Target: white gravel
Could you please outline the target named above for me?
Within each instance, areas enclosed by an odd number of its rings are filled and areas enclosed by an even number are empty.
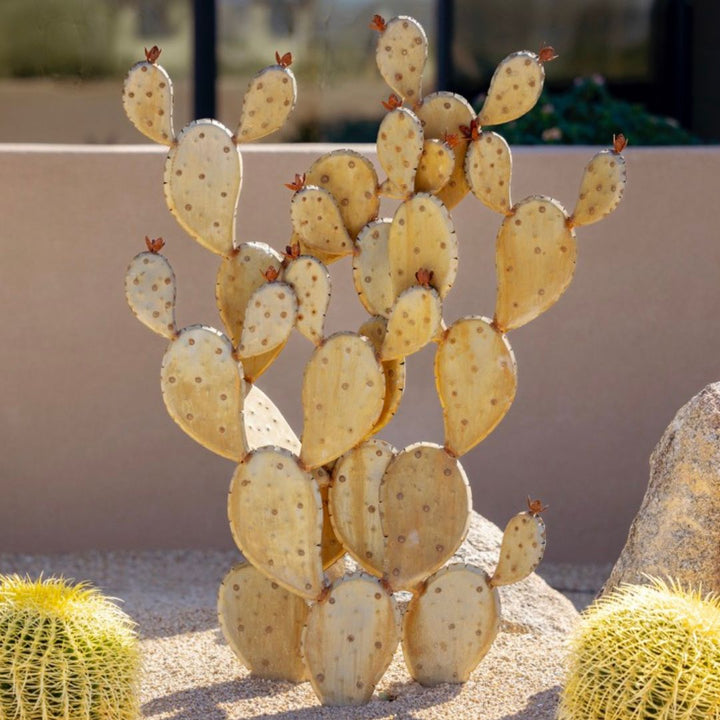
[[[426,718],[489,720],[550,720],[554,718],[557,694],[562,680],[562,647],[565,632],[540,634],[532,628],[505,623],[493,647],[466,684],[424,688],[410,679],[399,651],[368,705],[358,708],[321,708],[308,682],[299,684],[265,681],[250,676],[233,655],[218,629],[215,606],[217,587],[228,568],[240,559],[238,553],[222,551],[150,551],[134,553],[96,552],[51,556],[0,555],[0,573],[51,574],[92,581],[108,595],[123,599],[123,607],[138,623],[144,655],[142,697],[143,717],[158,720],[226,720],[243,719],[300,720],[307,718],[400,718],[407,720]],[[542,565],[542,574],[581,607],[591,601],[607,576],[608,567]]]

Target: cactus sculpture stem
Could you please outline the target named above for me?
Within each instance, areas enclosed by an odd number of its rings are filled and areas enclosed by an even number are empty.
[[[292,111],[297,88],[287,52],[251,80],[235,132],[212,120],[194,121],[176,135],[172,123],[172,88],[155,47],[129,73],[122,98],[130,121],[153,141],[168,145],[164,184],[166,203],[182,228],[201,245],[220,256],[215,297],[226,332],[199,325],[178,329],[175,323],[175,278],[158,238],[131,262],[126,281],[127,300],[140,321],[170,341],[163,361],[162,392],[170,415],[187,434],[214,452],[237,462],[227,504],[232,534],[248,563],[230,569],[219,594],[220,622],[229,644],[251,672],[268,678],[309,679],[322,702],[333,705],[367,703],[401,639],[409,672],[421,683],[464,682],[489,649],[501,622],[497,586],[521,581],[539,564],[546,544],[541,502],[533,501],[507,524],[497,565],[491,576],[478,567],[445,565],[466,536],[472,505],[469,484],[459,459],[492,432],[512,406],[518,369],[506,334],[538,317],[557,301],[572,281],[577,254],[575,229],[603,218],[618,206],[625,184],[624,138],[618,134],[611,149],[596,153],[586,168],[572,215],[555,199],[539,195],[516,200],[511,198],[512,152],[500,134],[483,129],[516,119],[536,104],[554,49],[513,53],[500,62],[479,113],[461,96],[445,92],[422,94],[422,76],[427,56],[427,36],[415,19],[373,17],[378,68],[391,90],[377,138],[378,161],[387,178],[380,182],[374,164],[354,150],[338,150],[324,155],[289,182],[291,233],[283,254],[261,242],[236,242],[235,213],[243,179],[241,145],[277,131]],[[445,321],[442,307],[457,275],[461,246],[449,210],[469,192],[501,217],[496,243],[497,303],[492,317],[468,316]],[[406,384],[405,357],[435,342],[435,380],[444,420],[443,443],[419,442],[399,450],[374,437],[396,412]],[[302,378],[303,432],[300,440],[256,382],[283,349],[294,327],[315,345]],[[325,335],[324,322],[332,290],[326,265],[351,255],[353,284],[370,318],[357,330]],[[336,560],[347,552],[362,570],[338,579]],[[414,595],[404,619],[397,613],[393,592],[409,589]],[[398,201],[393,217],[379,218],[380,195]],[[274,631],[267,653],[260,627]]]

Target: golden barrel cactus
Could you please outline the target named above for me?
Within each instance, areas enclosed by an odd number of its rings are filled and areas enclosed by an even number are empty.
[[[138,642],[132,620],[96,589],[82,583],[74,585],[63,579],[51,578],[35,580],[13,576],[0,576],[0,718],[11,720],[133,720],[139,716],[139,697],[138,692],[140,661]]]
[[[570,641],[567,680],[561,697],[558,720],[718,720],[720,716],[720,599],[654,579],[651,585],[626,585],[598,601],[585,612]]]

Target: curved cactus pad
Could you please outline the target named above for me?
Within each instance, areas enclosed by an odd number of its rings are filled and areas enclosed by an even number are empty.
[[[226,575],[218,592],[218,616],[221,629],[226,640],[243,665],[255,676],[273,680],[282,680],[298,683],[307,679],[307,674],[300,650],[302,631],[307,620],[308,606],[303,599],[269,579],[248,563],[235,565]]]
[[[242,159],[229,130],[215,120],[200,120],[191,123],[182,130],[175,145],[169,151],[165,165],[164,182],[164,192],[168,207],[179,223],[194,239],[211,251],[226,256],[230,254],[233,248],[235,230],[235,215],[242,179]]]
[[[564,209],[557,201],[543,197],[530,197],[518,203],[502,223],[496,242],[496,265],[498,281],[497,305],[495,315],[496,325],[503,331],[517,328],[531,321],[553,305],[569,286],[574,273],[577,254],[575,235],[567,222],[568,218]]]
[[[317,248],[323,252],[335,255],[346,255],[352,252],[353,244],[343,223],[339,208],[331,193],[319,187],[313,186],[306,186],[294,194],[291,203],[291,219],[294,231],[301,237],[305,245],[311,249]]]
[[[545,523],[539,515],[526,512],[521,512],[512,518],[506,526],[503,537],[498,564],[490,582],[495,587],[519,582],[529,576],[539,564],[542,559],[546,544]]]
[[[338,255],[325,252],[316,248],[310,248],[299,234],[293,231],[290,239],[289,246],[297,245],[301,255],[310,255],[315,257],[327,266],[345,257],[345,255]]]
[[[146,61],[142,61],[133,66],[126,77],[123,90],[123,105],[126,115],[135,127],[148,138],[158,143],[170,146],[175,141],[172,121],[173,107],[173,92],[171,80],[166,71],[160,66]]]
[[[423,149],[424,140],[422,127],[416,115],[408,109],[400,107],[386,114],[379,127],[377,138],[377,150],[378,160],[393,185],[399,190],[402,197],[406,197],[413,192],[415,176]]]
[[[337,536],[354,559],[371,574],[382,577],[384,572],[385,540],[380,518],[379,499],[379,487],[386,469],[396,452],[390,444],[378,439],[371,439],[351,450],[338,460],[333,470],[332,481],[329,492],[329,505],[331,520]]]
[[[379,200],[377,193],[378,178],[373,163],[357,152],[349,149],[342,149],[323,155],[314,162],[306,174],[306,184],[320,187],[331,193],[337,203],[346,229],[351,237],[355,238],[364,226],[378,216]]]
[[[545,75],[544,68],[537,55],[526,51],[521,51],[510,55],[503,59],[494,72],[486,99],[478,116],[481,125],[496,125],[512,121],[522,116],[534,107],[542,91]]]
[[[372,434],[376,434],[389,423],[395,415],[398,409],[403,396],[406,383],[406,364],[404,358],[400,359],[383,362],[382,364],[385,375],[386,387],[385,399],[382,411],[372,430]]]
[[[238,347],[238,354],[241,358],[254,356],[265,353],[285,344],[295,324],[297,314],[298,302],[293,287],[283,282],[267,282],[256,289],[250,297],[245,315],[240,343]]]
[[[506,141],[499,135],[493,132],[483,132],[478,140],[471,142],[465,160],[465,172],[467,181],[472,193],[493,211],[503,214],[508,214],[512,206],[510,189],[512,169],[512,158],[510,149]]]
[[[281,344],[272,350],[252,357],[245,358],[242,362],[246,380],[251,383],[255,382],[270,366],[280,354],[285,346],[285,344]]]
[[[246,310],[251,296],[260,286],[267,282],[265,274],[268,270],[280,274],[282,270],[282,256],[264,243],[241,243],[230,256],[223,258],[218,271],[216,283],[216,299],[218,308],[229,337],[236,347],[240,342]],[[254,381],[265,371],[281,351],[284,345],[279,345],[273,350],[245,359],[243,367],[247,380]]]
[[[298,304],[296,323],[297,329],[306,337],[317,345],[321,342],[324,336],[324,323],[331,296],[331,283],[330,276],[324,264],[314,256],[306,255],[293,260],[286,266],[283,277],[295,292]]]
[[[361,302],[370,314],[388,316],[394,303],[394,292],[390,270],[388,244],[391,220],[384,219],[371,222],[359,233],[356,243],[356,250],[352,258],[353,276],[356,291]]]
[[[253,142],[274,132],[282,127],[295,106],[297,95],[296,79],[290,68],[273,65],[263,69],[252,79],[244,96],[240,122],[236,132],[236,138],[239,143]]]
[[[242,414],[247,441],[247,447],[248,451],[254,450],[260,447],[272,445],[283,448],[293,453],[300,453],[300,441],[280,411],[263,391],[254,385],[247,392],[244,402]]]
[[[396,302],[388,320],[387,329],[382,346],[380,356],[383,361],[393,360],[405,357],[421,349],[437,335],[442,321],[442,303],[438,294],[434,289],[415,285],[402,292]]]
[[[311,607],[302,640],[302,652],[307,666],[310,681],[321,702],[329,706],[366,704],[369,700],[376,685],[390,664],[400,638],[398,609],[394,600],[377,579],[362,573],[355,573],[334,582],[327,596]]]
[[[373,345],[377,354],[379,355],[387,330],[387,319],[381,315],[376,315],[367,319],[358,329],[358,333],[363,336],[368,338]]]
[[[163,359],[161,371],[161,386],[164,401],[169,414],[188,435],[210,450],[224,457],[234,460],[241,460],[246,454],[247,443],[241,417],[243,402],[242,366],[234,359],[232,345],[227,338],[215,329],[201,326],[190,326],[180,331],[179,336],[169,344]]]
[[[453,151],[448,144],[441,140],[435,139],[425,140],[415,179],[415,192],[438,193],[449,181],[453,172],[455,161],[455,157]]]
[[[453,555],[467,534],[472,506],[470,488],[464,471],[458,461],[442,448],[431,443],[417,443],[404,449],[390,463],[383,477],[380,488],[380,508],[383,528],[386,538],[385,573],[393,590],[412,590],[429,575],[437,570]]]
[[[385,399],[382,411],[370,434],[375,435],[393,418],[398,409],[403,396],[406,382],[406,364],[404,358],[382,362],[386,382]],[[381,316],[375,316],[370,318],[360,327],[358,332],[369,339],[373,344],[378,355],[380,353],[387,330],[387,320]]]
[[[407,198],[409,193],[402,190],[397,186],[388,178],[379,186],[378,190],[379,196],[399,200],[403,200]]]
[[[245,315],[251,295],[268,280],[263,276],[268,270],[280,274],[282,270],[282,256],[264,243],[242,243],[232,255],[223,259],[219,267],[216,282],[216,300],[220,314],[229,336],[235,345],[239,344],[242,333]]]
[[[423,98],[421,105],[416,108],[415,112],[422,125],[425,137],[443,140],[446,135],[456,135],[460,140],[460,126],[469,126],[475,116],[475,112],[471,104],[463,97],[457,94],[446,91],[438,91]]]
[[[462,200],[469,190],[464,171],[464,164],[468,143],[461,135],[460,126],[469,126],[475,116],[475,111],[467,100],[459,95],[445,91],[440,91],[424,97],[421,105],[416,109],[416,113],[422,124],[426,139],[442,140],[448,135],[454,135],[458,141],[453,150],[454,164],[450,178],[443,188],[437,193],[438,197],[449,210]]]
[[[382,411],[385,395],[385,378],[382,367],[369,340],[353,333],[341,332],[330,337],[314,351],[305,369],[303,380],[302,397],[304,422],[301,457],[302,461],[307,467],[312,468],[327,464],[363,440],[373,428]]]
[[[458,245],[453,223],[445,206],[433,195],[420,193],[401,204],[394,215],[388,239],[388,250],[390,269],[394,292],[396,298],[406,289],[417,284],[416,273],[421,270],[433,271],[433,284],[441,298],[445,297],[454,283],[458,267]]]
[[[140,321],[155,332],[170,339],[174,338],[177,331],[175,320],[176,281],[174,273],[168,261],[164,256],[151,252],[143,252],[133,258],[126,273],[125,284],[126,297],[131,310]]]
[[[376,51],[376,60],[378,68],[385,82],[404,100],[413,105],[417,104],[421,98],[422,75],[427,58],[428,44],[424,29],[415,19],[407,16],[399,16],[388,21],[382,34],[378,39]]]
[[[507,413],[514,399],[517,386],[517,371],[514,355],[505,337],[492,326],[489,320],[477,317],[468,317],[456,321],[446,332],[438,347],[435,359],[435,375],[438,394],[443,408],[446,447],[456,456],[463,455],[489,435]]]
[[[345,554],[345,549],[336,535],[330,517],[328,493],[329,495],[329,486],[327,483],[319,485],[323,506],[323,522],[321,546],[322,567],[326,569],[331,566]]]
[[[455,163],[449,180],[437,193],[437,197],[444,205],[449,210],[455,207],[468,193],[470,188],[467,181],[464,169],[465,158],[468,146],[468,141],[464,140],[459,140],[453,149],[455,159]]]
[[[318,467],[310,471],[310,473],[317,483],[321,491],[325,490],[328,488],[331,481],[331,475],[333,463],[329,463],[327,467]]]
[[[415,680],[425,686],[432,686],[442,683],[464,683],[489,650],[498,632],[500,620],[500,602],[497,590],[491,587],[487,574],[474,566],[454,564],[440,570],[428,580],[424,589],[412,598],[403,619],[402,647],[408,670]]]
[[[323,580],[321,549],[323,517],[322,501],[318,485],[314,478],[300,467],[296,456],[288,451],[277,447],[264,447],[250,453],[237,467],[232,479],[228,501],[228,515],[234,540],[245,557],[261,572],[292,592],[309,599],[317,598],[322,588]]]
[[[622,198],[626,183],[626,166],[625,159],[619,154],[611,150],[604,150],[595,155],[585,169],[578,200],[572,215],[572,222],[577,226],[587,225],[599,221],[615,210]]]

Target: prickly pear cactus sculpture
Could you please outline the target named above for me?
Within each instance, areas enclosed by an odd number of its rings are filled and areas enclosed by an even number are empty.
[[[294,106],[296,89],[289,53],[258,74],[249,86],[235,132],[212,120],[196,120],[175,135],[172,122],[172,86],[154,48],[129,72],[123,101],[130,120],[151,139],[169,146],[164,175],[165,199],[180,226],[201,245],[220,256],[215,296],[225,332],[204,326],[177,327],[175,317],[176,280],[159,239],[131,261],[126,280],[127,301],[140,321],[170,341],[162,363],[162,392],[169,414],[187,434],[215,453],[238,462],[229,490],[228,511],[232,534],[247,563],[230,569],[219,593],[220,626],[239,659],[257,676],[310,682],[323,704],[335,705],[367,703],[401,641],[409,674],[423,685],[465,681],[490,648],[501,621],[498,587],[524,580],[539,564],[546,544],[541,502],[535,501],[508,522],[495,571],[447,563],[466,537],[472,507],[470,486],[459,459],[492,432],[511,407],[517,386],[517,364],[506,334],[548,311],[572,281],[577,254],[575,229],[603,218],[617,206],[625,186],[624,137],[593,157],[584,173],[572,215],[557,200],[540,195],[514,200],[511,195],[512,154],[503,137],[482,127],[510,122],[532,108],[540,94],[552,49],[511,54],[499,64],[479,114],[464,98],[446,91],[423,95],[422,74],[427,56],[427,35],[413,18],[374,19],[371,26],[378,31],[377,65],[392,91],[377,136],[377,158],[386,178],[380,182],[374,164],[353,150],[338,150],[322,156],[289,183],[290,242],[281,253],[262,242],[236,242],[235,211],[242,184],[241,145],[280,129]],[[497,300],[494,317],[443,318],[443,303],[456,278],[461,250],[449,210],[469,192],[502,217],[496,242]],[[421,441],[399,450],[375,436],[396,413],[406,384],[405,357],[435,343],[435,380],[444,418],[444,443]],[[294,327],[315,346],[301,380],[303,427],[300,440],[256,381],[282,351]],[[351,255],[352,281],[369,318],[358,330],[325,335],[324,320],[332,292],[327,264]],[[392,217],[378,218],[381,195],[399,201]],[[346,553],[361,567],[342,577],[336,561]],[[401,618],[394,595],[399,590],[413,593],[407,610]]]

